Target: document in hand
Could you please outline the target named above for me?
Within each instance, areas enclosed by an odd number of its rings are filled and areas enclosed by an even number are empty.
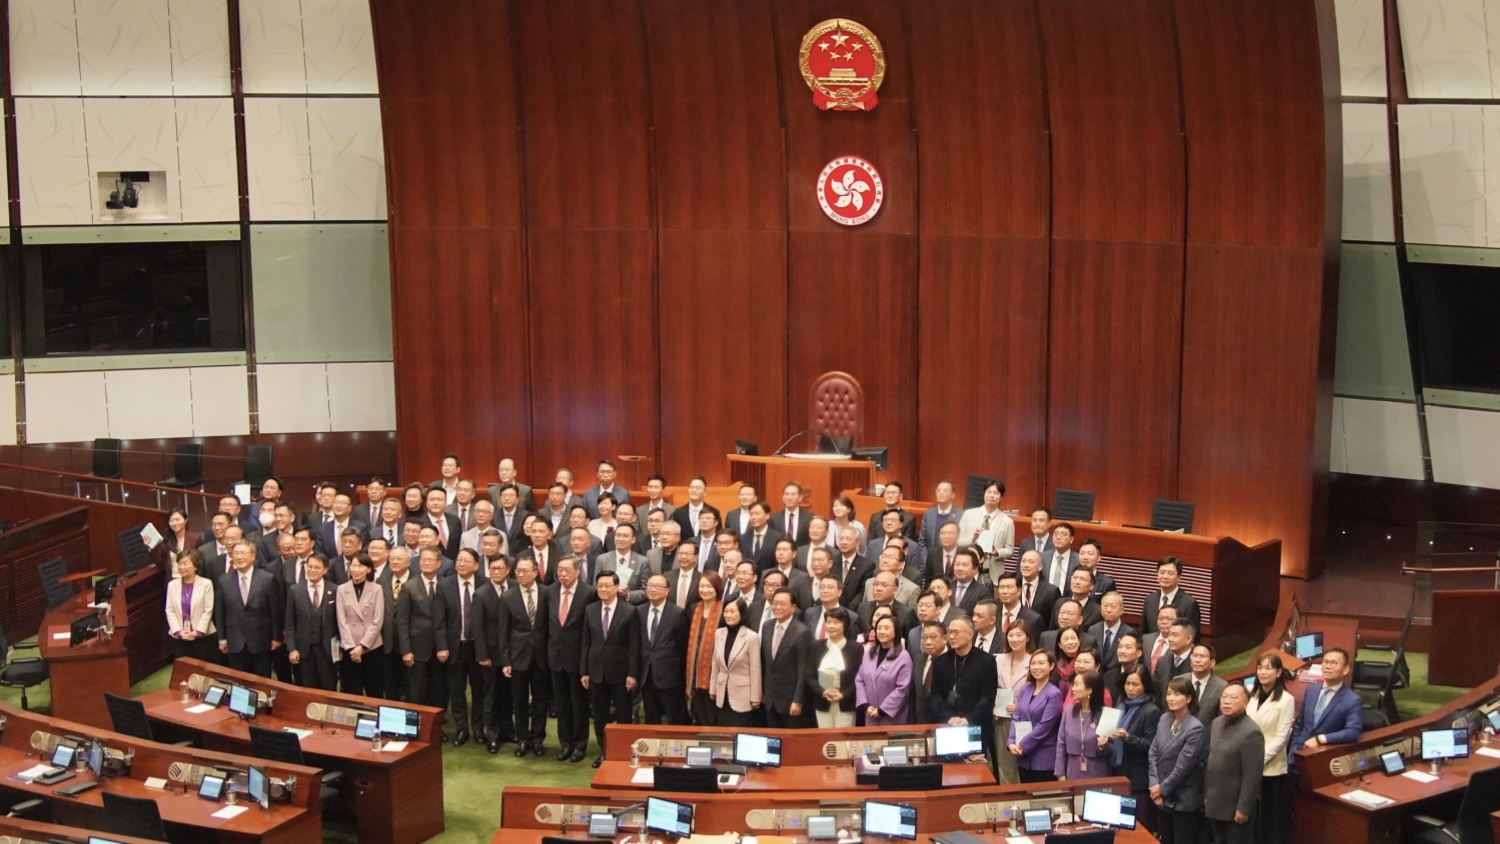
[[[1111,736],[1118,727],[1122,716],[1122,710],[1114,707],[1104,707],[1100,712],[1099,722],[1096,731],[1097,736]]]

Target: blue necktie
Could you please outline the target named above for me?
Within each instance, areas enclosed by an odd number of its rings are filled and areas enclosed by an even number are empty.
[[[650,632],[650,640],[653,644],[656,637],[660,619],[660,608],[653,608],[652,615],[652,622]]]
[[[1320,720],[1325,710],[1332,690],[1325,686],[1320,693],[1315,709],[1313,721],[1315,726]]]

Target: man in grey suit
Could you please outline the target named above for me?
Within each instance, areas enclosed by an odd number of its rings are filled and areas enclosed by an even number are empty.
[[[1106,671],[1119,665],[1116,649],[1121,636],[1136,633],[1135,629],[1123,621],[1123,601],[1118,592],[1110,591],[1098,601],[1102,619],[1087,629],[1095,640],[1101,643],[1101,671]]]
[[[389,700],[408,700],[408,679],[401,653],[397,621],[400,592],[414,575],[411,569],[412,561],[410,551],[401,545],[390,548],[385,570],[377,581],[384,591],[385,609],[383,636],[386,665],[386,687],[384,697]]]
[[[292,586],[288,591],[285,614],[285,642],[289,660],[298,685],[330,691],[336,690],[338,677],[332,659],[333,642],[339,638],[334,595],[334,585],[325,581],[326,564],[322,557],[315,555],[308,560],[305,568],[306,582]]]
[[[703,576],[697,569],[697,545],[690,543],[683,543],[677,546],[675,560],[676,566],[668,572],[662,572],[668,582],[669,594],[668,599],[681,608],[691,611],[701,599],[698,593],[699,582]]]
[[[1043,566],[1042,575],[1044,579],[1065,593],[1069,592],[1071,575],[1079,565],[1079,555],[1071,548],[1074,535],[1074,528],[1070,523],[1060,522],[1052,529],[1053,547],[1052,552],[1043,554]]]
[[[496,490],[492,484],[491,503],[493,507],[493,525],[507,536],[509,553],[515,554],[529,542],[525,532],[525,519],[530,511],[520,503],[520,495],[516,484],[503,484]]]
[[[1198,698],[1200,713],[1213,713],[1218,711],[1220,699],[1227,685],[1226,681],[1214,674],[1213,670],[1216,665],[1216,653],[1213,647],[1205,644],[1197,644],[1191,649],[1189,661],[1191,672],[1190,678]]]
[[[675,510],[675,505],[665,501],[662,497],[666,484],[664,477],[659,474],[653,474],[647,479],[645,487],[647,495],[647,499],[637,505],[637,513],[639,521],[643,524],[652,512],[660,511],[664,520],[670,520]]]
[[[518,481],[516,477],[516,470],[514,461],[509,458],[504,458],[499,461],[497,469],[498,483],[488,485],[487,494],[497,513],[502,510],[503,504],[501,497],[501,491],[506,484],[513,485],[517,493],[517,505],[526,511],[534,512],[536,508],[536,502],[532,487]]]
[[[1196,628],[1191,622],[1180,619],[1173,622],[1167,633],[1167,650],[1157,661],[1153,669],[1158,707],[1166,712],[1165,691],[1171,679],[1192,672],[1190,653],[1196,633]]]
[[[790,590],[782,588],[776,591],[771,600],[772,619],[761,628],[760,637],[762,651],[763,689],[768,726],[772,728],[789,728],[814,725],[815,721],[806,702],[806,678],[811,638],[806,626],[795,619],[795,604]]]
[[[930,712],[928,701],[932,687],[932,666],[935,659],[947,650],[947,636],[943,625],[935,620],[922,623],[920,637],[921,650],[913,655],[910,723],[915,724],[937,723],[936,718]]]
[[[371,479],[365,486],[367,501],[353,507],[352,514],[354,520],[363,522],[368,526],[373,526],[381,523],[380,514],[381,503],[386,496],[387,487],[383,480],[377,477]]]
[[[215,625],[218,631],[220,652],[226,654],[230,668],[269,677],[272,673],[272,649],[281,647],[284,630],[283,616],[284,606],[278,606],[272,574],[255,568],[256,550],[252,543],[241,539],[230,548],[230,557],[235,570],[219,576],[215,607]]]
[[[418,562],[420,573],[418,577],[409,580],[397,600],[397,633],[402,660],[407,670],[410,702],[447,708],[447,680],[442,661],[437,658],[438,642],[447,640],[444,600],[438,589],[438,573],[442,560],[441,552],[434,546],[421,549]]]
[[[1264,737],[1257,723],[1246,715],[1248,691],[1238,683],[1223,692],[1219,708],[1220,716],[1211,721],[1205,776],[1206,785],[1205,814],[1210,824],[1214,844],[1250,844],[1254,839],[1254,819],[1261,787],[1264,764]],[[1200,708],[1200,720],[1208,717],[1209,711]]]
[[[646,603],[647,597],[645,593],[646,579],[650,574],[646,557],[634,551],[635,530],[633,525],[621,524],[616,527],[613,538],[615,548],[598,556],[595,561],[596,573],[613,572],[619,577],[621,598],[636,606]]]

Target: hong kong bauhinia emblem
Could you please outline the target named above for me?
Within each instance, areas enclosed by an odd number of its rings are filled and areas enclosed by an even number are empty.
[[[886,69],[885,57],[879,41],[869,29],[854,21],[836,18],[819,22],[803,37],[799,57],[799,66],[805,81],[812,91],[815,105],[822,110],[872,110],[878,103],[876,93],[882,84]]]
[[[870,163],[859,156],[840,156],[829,162],[821,172],[817,181],[817,198],[822,209],[829,218],[842,225],[853,226],[862,224],[873,218],[883,203],[883,183],[877,169]]]

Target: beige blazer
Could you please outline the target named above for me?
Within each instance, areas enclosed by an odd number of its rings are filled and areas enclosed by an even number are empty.
[[[352,580],[339,585],[335,594],[335,603],[341,647],[346,650],[352,650],[356,645],[363,646],[365,652],[377,650],[383,645],[382,634],[385,604],[383,590],[380,584],[367,580],[362,597],[357,598]]]
[[[761,657],[758,635],[747,626],[742,626],[736,638],[732,654],[724,654],[727,629],[721,628],[715,632],[715,643],[710,680],[710,692],[716,704],[721,708],[727,706],[737,712],[748,712],[763,701],[762,686]]]
[[[194,580],[191,598],[191,617],[185,626],[181,612],[182,580],[175,577],[168,582],[166,589],[166,602],[165,606],[170,635],[176,637],[186,627],[194,631],[201,636],[214,633],[216,629],[213,621],[214,613],[214,588],[209,579],[200,576]]]
[[[1260,726],[1264,741],[1265,755],[1263,776],[1278,776],[1288,773],[1287,747],[1292,734],[1296,713],[1296,705],[1292,693],[1288,690],[1282,694],[1280,702],[1269,699],[1262,708],[1253,692],[1246,714]]]

